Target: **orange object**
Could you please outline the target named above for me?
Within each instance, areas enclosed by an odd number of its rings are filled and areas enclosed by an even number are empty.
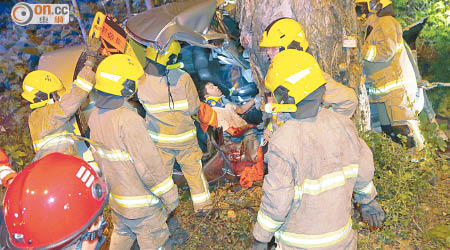
[[[256,128],[256,125],[251,124],[247,124],[247,125],[240,127],[236,128],[234,127],[230,127],[225,131],[228,133],[233,137],[239,137],[243,136],[244,133],[250,129],[255,128]]]
[[[208,126],[218,127],[218,121],[216,112],[207,104],[202,102],[200,104],[200,108],[198,113],[198,117],[200,122],[200,126],[203,131],[203,132],[207,132]]]
[[[14,171],[9,163],[9,157],[3,152],[1,148],[0,149],[0,171],[1,183],[6,187],[8,187],[9,183],[9,181],[17,176],[17,173]]]
[[[240,181],[241,186],[244,187],[248,188],[252,186],[254,181],[258,181],[263,179],[264,175],[264,161],[263,156],[262,147],[259,147],[258,150],[257,155],[257,159],[256,163],[251,166],[253,167],[248,167],[243,170],[241,174]]]

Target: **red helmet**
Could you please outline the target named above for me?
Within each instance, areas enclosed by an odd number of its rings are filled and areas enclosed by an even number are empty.
[[[84,161],[76,157],[59,153],[52,153],[29,165],[20,172],[7,190],[4,200],[4,215],[11,242],[14,246],[24,249],[49,249],[63,246],[81,236],[84,231],[101,215],[108,199],[108,189],[106,184],[101,180],[93,169]]]

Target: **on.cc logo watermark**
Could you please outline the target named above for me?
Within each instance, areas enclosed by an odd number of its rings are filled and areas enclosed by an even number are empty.
[[[11,12],[11,17],[15,24],[23,26],[30,24],[65,24],[69,23],[70,13],[70,9],[68,4],[30,4],[23,2],[15,4]]]

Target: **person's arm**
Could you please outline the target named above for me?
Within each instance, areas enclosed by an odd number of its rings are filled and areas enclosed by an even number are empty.
[[[371,62],[387,62],[391,60],[394,56],[396,52],[397,48],[396,40],[398,35],[395,29],[395,25],[391,22],[383,22],[377,29],[372,31],[372,33],[365,42],[363,47],[362,54],[364,56],[364,60]]]
[[[61,101],[55,103],[55,105],[48,106],[53,109],[52,113],[54,118],[59,120],[63,122],[66,122],[71,119],[71,118],[83,103],[86,99],[89,93],[92,89],[95,81],[95,74],[89,66],[84,66],[73,83],[71,91],[67,94],[61,97]]]
[[[170,169],[165,168],[161,158],[150,136],[148,135],[144,120],[133,112],[132,114],[125,118],[121,129],[122,133],[121,137],[127,148],[127,151],[133,160],[133,163],[141,179],[151,192],[159,197],[170,212],[176,208],[178,200],[177,186],[174,183],[172,179],[172,173]],[[133,124],[132,128],[129,124]]]
[[[358,105],[358,101],[356,93],[353,89],[342,84],[336,81],[328,74],[324,72],[324,76],[326,81],[326,86],[325,84],[326,89],[323,101],[323,104],[326,106],[330,105],[334,112],[342,114],[350,118],[352,117]]]
[[[188,102],[188,106],[189,114],[190,116],[197,114],[200,108],[200,102],[197,90],[195,85],[191,77],[187,73],[182,76],[181,75],[181,80],[185,80],[185,87],[186,97]]]
[[[246,112],[252,107],[256,104],[255,103],[254,99],[252,99],[250,100],[244,104],[240,106],[236,106],[235,111],[236,109],[236,113],[240,114],[244,114]]]
[[[261,202],[260,209],[258,213],[257,220],[253,231],[253,235],[256,240],[260,242],[269,242],[274,234],[284,223],[291,206],[292,201],[294,198],[294,178],[292,175],[292,167],[290,162],[277,146],[273,143],[269,145],[269,150],[267,154],[269,163],[269,172],[265,177],[263,187],[264,193]]]
[[[373,157],[372,153],[370,149],[367,145],[362,139],[358,138],[360,145],[360,157],[358,170],[358,174],[354,188],[355,195],[354,196],[356,202],[362,204],[366,204],[373,200],[376,197],[377,193],[372,181],[374,174],[374,168]]]

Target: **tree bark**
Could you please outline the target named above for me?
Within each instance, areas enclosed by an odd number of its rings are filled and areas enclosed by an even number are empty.
[[[333,78],[355,89],[358,95],[359,107],[355,115],[355,119],[360,121],[361,129],[365,130],[370,129],[370,113],[367,94],[364,87],[360,85],[362,71],[361,67],[360,44],[358,26],[356,16],[354,0],[281,0],[277,1],[269,0],[236,0],[237,12],[236,16],[241,32],[240,40],[243,47],[249,51],[252,69],[255,80],[259,85],[263,87],[263,80],[269,64],[268,57],[263,53],[258,45],[260,39],[265,28],[276,19],[283,17],[289,17],[299,21],[305,32],[310,45],[309,51],[317,60],[323,70],[333,76]],[[356,48],[343,47],[344,40],[350,36],[358,38],[358,43]]]

